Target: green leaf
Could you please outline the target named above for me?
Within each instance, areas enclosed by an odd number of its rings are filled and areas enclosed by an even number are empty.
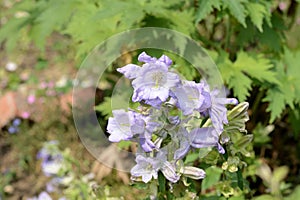
[[[288,173],[289,169],[287,166],[282,166],[277,168],[273,171],[273,175],[272,179],[277,182],[280,182],[284,180],[282,179],[285,179]]]
[[[181,32],[182,33],[189,35],[191,35],[195,29],[194,22],[193,24],[194,18],[194,12],[193,14],[192,10],[187,10],[187,9],[182,11],[174,10],[169,9],[168,12],[164,12],[169,15],[165,17],[167,18],[165,19],[169,19],[171,20],[171,24],[170,28],[174,28],[173,29]]]
[[[105,97],[103,102],[100,104],[96,106],[95,105],[95,110],[98,111],[99,111],[103,114],[101,115],[104,115],[106,120],[110,117],[112,116],[111,102],[111,98],[109,97]]]
[[[257,36],[259,39],[261,47],[266,45],[266,46],[273,51],[278,52],[280,52],[282,48],[282,44],[283,40],[281,38],[279,31],[278,31],[273,28],[269,27],[269,25],[265,24],[263,24],[263,29],[264,31]]]
[[[193,10],[187,9],[169,9],[165,6],[162,6],[158,7],[156,3],[161,1],[149,1],[149,3],[144,6],[144,9],[146,13],[160,19],[161,21],[158,27],[162,27],[171,28],[175,30],[179,31],[185,34],[190,35],[194,32],[195,28],[195,26],[193,22],[194,20],[194,15]]]
[[[202,190],[205,190],[213,186],[219,182],[221,175],[223,171],[223,170],[217,167],[213,166],[211,167],[210,167],[205,170],[206,174],[206,176],[203,180],[202,183],[201,187],[202,185]]]
[[[245,197],[243,196],[234,196],[232,197],[231,197],[227,200],[245,200]]]
[[[265,58],[261,55],[260,54],[256,56],[251,56],[245,52],[241,51],[242,52],[238,52],[237,59],[233,65],[249,75],[253,78],[257,79],[262,82],[266,81],[270,83],[279,84],[279,83],[275,76],[276,75],[274,71],[272,71],[273,66],[268,59]]]
[[[197,74],[196,68],[195,68],[189,64],[189,63],[182,59],[178,59],[176,60],[175,61],[175,67],[174,65],[175,70],[179,72],[179,74],[181,74],[185,79],[190,80],[194,80],[197,76],[198,72]]]
[[[298,106],[297,108],[290,112],[289,111],[289,115],[288,120],[291,125],[292,128],[294,133],[294,137],[297,138],[299,137],[300,131],[300,122],[299,124],[300,118],[300,109]]]
[[[162,173],[160,171],[158,174],[159,191],[159,192],[163,197],[166,191],[166,179]]]
[[[259,3],[255,2],[248,2],[246,5],[247,10],[249,11],[249,15],[252,22],[258,29],[261,32],[263,32],[262,26],[264,17],[265,17],[268,11],[267,12],[266,7]]]
[[[226,0],[224,1],[223,1],[225,5],[227,5],[231,14],[232,15],[236,18],[239,23],[241,23],[245,28],[246,26],[246,21],[245,23],[246,13],[245,15],[246,11],[245,8],[243,4],[244,3],[247,1],[243,0]]]
[[[284,200],[292,200],[299,199],[300,197],[300,186],[299,184],[289,196],[284,198]]]
[[[117,144],[118,147],[122,149],[126,149],[130,147],[132,144],[132,142],[130,141],[125,141],[123,140],[118,143]]]
[[[274,129],[276,127],[273,125],[264,126],[259,122],[256,126],[254,130],[252,131],[254,136],[254,141],[253,141],[256,146],[260,145],[264,145],[270,141],[271,139],[269,135]]]
[[[240,169],[236,172],[237,176],[237,181],[238,187],[242,190],[244,190],[244,179],[242,175],[242,171]]]
[[[198,153],[191,153],[187,155],[184,162],[187,163],[193,162],[199,158],[199,157]]]
[[[268,122],[272,123],[276,118],[280,116],[283,111],[288,104],[292,109],[295,107],[295,104],[300,102],[300,76],[299,71],[300,55],[300,51],[293,52],[289,49],[285,49],[284,54],[282,59],[276,63],[276,70],[277,78],[281,84],[273,87],[268,90],[266,97],[262,100],[269,103],[267,111],[271,113],[270,121]]]
[[[5,24],[0,28],[0,45],[5,39],[6,41],[6,48],[10,51],[14,49],[17,43],[20,38],[20,34],[22,29],[27,26],[30,22],[30,18],[28,17],[24,17],[22,18],[13,18],[11,19]]]
[[[264,194],[266,195],[261,195],[258,197],[253,198],[253,200],[274,200],[274,197],[270,195]]]
[[[215,8],[219,10],[220,10],[220,5],[221,7],[222,1],[220,0],[200,0],[198,8],[196,12],[196,23],[198,23],[207,17],[207,15],[211,13],[214,9]]]
[[[228,84],[229,88],[232,88],[234,92],[234,93],[238,98],[241,101],[245,101],[247,96],[249,96],[249,92],[251,89],[252,88],[251,86],[252,80],[240,71],[236,71],[235,74],[235,76],[233,76],[229,79]]]
[[[285,97],[283,93],[278,89],[274,88],[276,89],[272,89],[268,90],[266,96],[263,100],[265,102],[269,102],[269,104],[266,110],[267,112],[271,112],[271,116],[269,122],[270,123],[274,122],[275,119],[280,116],[283,111],[285,107]]]
[[[227,126],[224,127],[226,132],[229,133],[233,133],[237,131],[247,133],[246,127],[245,124],[249,119],[248,112],[247,112],[249,105],[249,103],[245,102],[243,102],[234,107],[234,108],[227,113],[227,117],[229,122]]]
[[[251,85],[253,81],[250,79],[256,79],[261,82],[266,82],[274,84],[279,84],[279,82],[276,78],[276,74],[273,70],[273,66],[268,59],[264,58],[262,55],[252,56],[242,51],[237,54],[237,58],[235,62],[231,62],[228,58],[228,54],[220,55],[224,57],[219,61],[218,65],[220,69],[222,75],[225,81],[228,85],[231,90],[232,88],[235,95],[240,101],[244,101],[249,94],[249,92],[252,88]]]
[[[235,148],[239,150],[245,149],[252,141],[253,139],[253,135],[245,135],[243,136],[238,140],[234,143]]]
[[[42,1],[38,5],[40,6],[35,10],[39,11],[33,23],[33,25],[31,29],[30,34],[33,40],[39,48],[43,49],[45,45],[46,37],[56,30],[61,30],[62,26],[69,22],[69,21],[74,9],[78,6],[82,6],[78,0],[61,1],[59,0],[53,0],[48,2]]]

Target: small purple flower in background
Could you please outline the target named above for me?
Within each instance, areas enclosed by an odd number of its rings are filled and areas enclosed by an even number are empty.
[[[37,159],[41,159],[42,161],[42,170],[46,176],[49,176],[58,174],[60,170],[64,167],[64,161],[63,157],[61,153],[58,149],[57,144],[58,146],[58,142],[56,141],[50,141],[45,143],[43,148],[39,151],[37,155]]]
[[[13,120],[12,125],[8,128],[8,132],[11,134],[14,134],[18,132],[19,130],[18,126],[21,124],[21,120],[18,118],[17,118]]]
[[[35,95],[32,94],[28,96],[27,99],[27,103],[29,104],[33,104],[36,100],[36,99]]]
[[[19,126],[21,124],[21,120],[18,118],[17,118],[13,120],[12,125],[15,126]]]
[[[28,198],[26,199],[29,200],[52,200],[52,199],[48,193],[44,191],[40,193],[38,197]]]
[[[8,131],[10,134],[14,134],[18,132],[19,129],[18,128],[14,126],[10,126],[8,129]]]
[[[166,101],[169,96],[169,92],[171,88],[176,86],[180,84],[180,80],[178,75],[174,73],[167,71],[172,62],[168,57],[164,55],[158,59],[149,56],[144,52],[139,55],[138,60],[141,62],[145,62],[142,67],[133,64],[129,64],[116,70],[125,75],[128,79],[133,79],[132,84],[134,91],[132,99],[135,102],[139,102],[143,100],[148,104],[155,107],[159,107],[162,102]]]
[[[43,160],[42,165],[42,169],[44,173],[46,176],[50,176],[58,174],[60,170],[63,166],[63,157],[60,155],[57,155],[53,156],[49,156],[47,159]]]
[[[38,199],[39,200],[52,200],[52,199],[48,193],[44,191],[43,192],[39,194]]]
[[[72,175],[67,175],[63,176],[54,176],[48,183],[47,181],[46,187],[46,191],[50,193],[55,192],[57,192],[58,191],[60,187],[66,187],[70,185],[74,179],[74,176]]]

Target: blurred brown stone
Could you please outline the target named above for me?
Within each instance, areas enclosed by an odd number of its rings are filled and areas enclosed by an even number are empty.
[[[38,122],[42,121],[43,119],[47,119],[48,114],[50,110],[57,110],[66,115],[71,115],[72,111],[73,91],[69,91],[69,92],[58,97],[57,96],[47,97],[42,97],[44,100],[40,98],[36,97],[36,100],[31,104],[28,103],[27,100],[28,95],[24,94],[20,92],[7,92],[4,96],[0,97],[0,128],[2,128],[13,119],[16,117],[22,118],[24,113],[29,113],[29,119]],[[88,112],[94,112],[94,105],[102,101],[103,99],[103,93],[101,90],[90,87],[91,88],[84,88],[78,91],[74,100],[75,101],[73,105],[75,105],[76,109],[83,110],[85,114],[88,110]]]
[[[2,97],[0,97],[0,128],[4,127],[7,123],[15,117],[17,112],[17,108],[16,104],[15,97],[16,94],[13,92],[8,92]]]

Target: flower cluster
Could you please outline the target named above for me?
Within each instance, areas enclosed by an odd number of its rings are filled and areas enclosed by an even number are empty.
[[[228,123],[226,104],[238,104],[237,99],[220,97],[219,90],[211,90],[205,80],[198,83],[192,81],[182,80],[179,75],[174,72],[170,69],[172,62],[170,58],[164,55],[158,59],[150,56],[144,52],[139,55],[138,60],[145,63],[141,66],[130,64],[116,70],[132,81],[133,91],[132,102],[140,102],[137,108],[130,108],[126,111],[122,109],[113,111],[113,117],[109,118],[107,129],[110,142],[119,142],[122,140],[130,140],[138,143],[138,150],[136,158],[136,164],[131,170],[132,179],[137,180],[141,179],[145,183],[149,182],[152,178],[157,179],[159,170],[171,183],[177,182],[181,176],[197,179],[201,179],[205,177],[205,170],[191,166],[184,166],[183,160],[192,149],[207,148],[216,148],[221,154],[225,153],[225,150],[219,142],[220,136],[224,130],[223,125]],[[205,124],[205,126],[200,127],[200,124]]]

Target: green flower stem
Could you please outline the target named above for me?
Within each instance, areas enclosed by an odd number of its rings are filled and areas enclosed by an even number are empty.
[[[166,193],[166,180],[164,176],[160,171],[158,174],[158,198],[159,200],[163,199],[161,200],[165,199]]]

